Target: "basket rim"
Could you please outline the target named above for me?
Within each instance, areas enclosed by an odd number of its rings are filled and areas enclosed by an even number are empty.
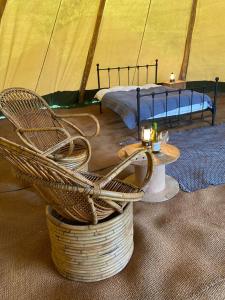
[[[130,212],[128,211],[131,210],[133,206],[133,202],[128,202],[122,213],[116,216],[111,219],[106,221],[102,221],[101,223],[95,224],[86,224],[74,225],[66,223],[60,220],[54,216],[52,214],[53,208],[49,205],[46,206],[46,210],[45,210],[47,218],[50,221],[55,225],[61,227],[73,230],[74,228],[78,229],[78,230],[82,228],[82,232],[84,230],[101,228],[102,227],[107,225],[111,225],[118,222],[121,219]]]

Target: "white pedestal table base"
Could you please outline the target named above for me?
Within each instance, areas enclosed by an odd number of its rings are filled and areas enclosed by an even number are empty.
[[[153,203],[156,202],[162,202],[170,199],[174,197],[179,191],[179,185],[177,181],[172,177],[165,174],[165,165],[160,165],[155,167],[152,177],[149,183],[145,186],[143,190],[144,190],[145,194],[142,201],[147,202]],[[140,166],[135,165],[135,174],[131,175],[126,178],[126,181],[139,186],[143,180],[146,172],[146,168],[142,166],[138,165]]]

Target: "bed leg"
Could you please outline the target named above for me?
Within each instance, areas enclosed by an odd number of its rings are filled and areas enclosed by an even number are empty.
[[[213,126],[215,125],[216,111],[217,100],[218,92],[218,87],[219,77],[217,77],[215,78],[214,89],[214,99],[212,107],[212,121],[211,125]]]
[[[212,110],[212,120],[211,125],[214,126],[215,125],[216,111],[216,105],[213,105]]]

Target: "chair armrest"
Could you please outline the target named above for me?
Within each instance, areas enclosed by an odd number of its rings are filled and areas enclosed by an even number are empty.
[[[50,131],[60,131],[67,135],[68,137],[69,135],[65,129],[61,127],[47,127],[45,128],[19,128],[15,131],[23,133],[26,132],[35,132]]]
[[[59,127],[47,127],[45,128],[20,128],[16,129],[16,132],[19,137],[24,143],[25,144],[30,148],[34,150],[39,153],[43,153],[43,152],[30,142],[23,136],[23,133],[33,132],[37,132],[54,131],[58,131],[62,133],[67,137],[65,138],[70,138],[70,136],[68,132],[63,128]],[[73,151],[73,144],[71,141],[70,150],[71,151]]]
[[[133,162],[136,161],[137,156],[138,156],[141,154],[145,154],[147,158],[147,170],[146,175],[143,182],[141,186],[141,188],[149,181],[152,175],[153,169],[153,161],[152,154],[146,149],[143,149],[136,151],[131,155],[123,161],[99,181],[97,182],[100,188],[102,188],[113,179],[126,168]]]
[[[48,128],[33,128],[25,129],[21,128],[16,130],[16,131],[18,135],[24,143],[32,149],[40,153],[44,156],[52,158],[54,158],[54,157],[53,153],[59,150],[67,144],[70,144],[70,148],[69,146],[68,151],[64,156],[65,157],[69,156],[73,151],[74,149],[74,141],[77,139],[83,140],[85,143],[87,147],[88,154],[86,159],[77,169],[76,167],[77,170],[82,169],[83,165],[85,165],[90,160],[91,154],[91,147],[89,142],[85,137],[81,136],[73,136],[72,138],[64,128],[56,127],[50,127]],[[59,131],[63,133],[67,136],[67,138],[60,142],[54,145],[45,151],[44,152],[37,148],[26,140],[21,134],[21,133],[28,132],[41,132],[44,131]]]
[[[84,141],[87,147],[88,154],[86,159],[85,160],[78,168],[76,166],[76,170],[80,170],[90,159],[91,155],[91,147],[89,142],[85,137],[81,136],[74,136],[66,139],[53,146],[41,154],[45,155],[43,156],[48,156],[52,154],[56,151],[59,150],[67,144],[72,142],[74,146],[74,144],[73,142],[78,139]],[[72,154],[68,151],[67,155],[65,155],[65,157],[69,155]]]
[[[87,113],[81,113],[79,114],[75,114],[59,115],[55,114],[55,117],[60,119],[67,124],[79,132],[81,135],[90,137],[97,136],[99,134],[100,130],[100,125],[98,120],[94,115]],[[67,120],[64,119],[69,118],[75,118],[77,117],[87,117],[91,118],[94,123],[95,123],[96,127],[95,132],[94,134],[89,136],[84,134],[82,130],[72,123]]]

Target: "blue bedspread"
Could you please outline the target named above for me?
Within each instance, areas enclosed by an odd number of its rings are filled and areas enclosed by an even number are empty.
[[[131,129],[135,128],[137,125],[137,109],[136,90],[129,91],[121,91],[109,92],[105,94],[102,100],[104,105],[112,110],[120,116],[128,128]],[[165,94],[161,95],[155,95],[154,106],[153,110],[153,102],[151,96],[141,98],[140,120],[147,120],[153,117],[153,111],[154,113],[154,117],[158,118],[160,114],[166,113],[166,100]],[[181,94],[180,107],[184,108],[191,105],[198,105],[198,110],[212,106],[212,102],[209,96],[201,94],[203,93],[193,92],[193,99],[191,96],[192,92],[188,90],[184,90]],[[167,110],[168,112],[176,110],[179,106],[179,102],[178,91],[173,93],[169,93],[167,105]],[[168,90],[170,91],[174,89],[162,86],[148,89],[142,89],[141,94],[155,93],[162,92]],[[176,111],[175,115],[178,113]]]

